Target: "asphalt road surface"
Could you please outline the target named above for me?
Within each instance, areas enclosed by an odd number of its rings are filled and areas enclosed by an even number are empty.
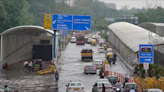
[[[60,73],[60,77],[58,86],[59,88],[59,92],[66,92],[66,88],[65,85],[67,85],[70,80],[78,80],[82,81],[82,82],[84,86],[85,92],[91,92],[92,90],[92,86],[97,79],[99,78],[98,74],[99,70],[97,70],[97,74],[90,74],[86,75],[82,72],[84,72],[84,66],[88,65],[92,65],[92,62],[82,62],[81,59],[81,53],[80,53],[83,48],[92,48],[92,49],[94,52],[93,57],[94,59],[98,59],[105,60],[105,54],[103,53],[98,53],[98,46],[91,46],[90,44],[80,45],[76,45],[76,43],[69,43],[65,51],[63,52],[61,61],[60,62],[60,66],[62,69]],[[118,60],[120,60],[118,57],[116,64],[111,67],[110,69],[113,71],[117,71],[118,73],[125,74],[127,73],[127,71],[126,69],[120,61]]]
[[[94,50],[93,58],[96,59],[100,59],[105,60],[105,54],[103,53],[98,53],[98,46],[91,46],[90,44],[82,45],[76,45],[76,43],[69,43],[65,51],[63,51],[61,59],[59,62],[59,66],[63,69],[60,72],[60,76],[58,84],[58,86],[55,84],[54,74],[48,75],[38,75],[35,73],[26,73],[24,70],[23,63],[17,63],[11,66],[9,71],[4,71],[0,73],[0,89],[3,89],[4,85],[8,85],[10,89],[18,90],[21,92],[66,92],[66,88],[65,85],[67,85],[70,80],[81,80],[84,86],[85,92],[91,92],[92,90],[92,86],[97,79],[99,78],[98,73],[99,70],[97,70],[97,74],[94,75],[92,74],[85,75],[83,72],[84,70],[84,66],[93,64],[91,63],[93,62],[82,62],[81,59],[81,55],[80,53],[83,48],[92,48],[93,52]],[[116,71],[122,74],[126,74],[127,72],[126,68],[124,66],[118,58],[116,64],[114,65],[110,68],[112,71]],[[55,89],[58,87],[58,89],[59,90]]]

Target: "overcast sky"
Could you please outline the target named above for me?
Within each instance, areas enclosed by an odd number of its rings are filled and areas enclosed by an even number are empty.
[[[128,5],[130,9],[131,8],[134,7],[139,8],[146,7],[146,2],[152,3],[153,8],[156,4],[156,1],[157,1],[157,5],[163,7],[164,7],[164,0],[100,0],[101,1],[103,1],[109,3],[115,3],[116,4],[116,8],[119,9],[121,9],[121,6]]]

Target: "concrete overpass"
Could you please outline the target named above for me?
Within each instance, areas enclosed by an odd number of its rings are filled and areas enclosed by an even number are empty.
[[[8,63],[9,65],[16,62],[26,60],[30,60],[38,57],[38,58],[42,59],[45,54],[45,57],[46,57],[47,53],[46,52],[44,53],[41,51],[49,51],[48,54],[47,58],[45,58],[43,59],[48,60],[53,58],[53,53],[54,47],[53,49],[54,42],[54,38],[53,40],[54,34],[53,30],[44,29],[43,27],[31,25],[22,25],[24,26],[19,26],[11,28],[5,31],[0,34],[1,36],[1,49],[0,53],[1,59],[1,65],[4,63]],[[58,37],[59,33],[56,33],[57,37],[56,35],[56,54],[57,56],[58,46]],[[39,53],[39,55],[37,54],[35,53]],[[45,34],[47,35],[42,35]],[[50,52],[52,53],[49,53]]]

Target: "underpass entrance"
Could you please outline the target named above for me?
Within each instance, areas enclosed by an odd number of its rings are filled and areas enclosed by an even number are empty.
[[[32,59],[42,59],[44,61],[48,61],[52,60],[52,45],[33,45],[33,54]]]

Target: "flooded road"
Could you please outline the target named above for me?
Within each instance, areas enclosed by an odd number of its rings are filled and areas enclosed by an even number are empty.
[[[94,75],[92,74],[85,75],[83,72],[84,72],[84,66],[88,65],[92,65],[92,62],[82,62],[81,59],[81,53],[80,53],[83,48],[90,48],[94,51],[93,58],[94,59],[98,59],[105,60],[105,54],[103,53],[98,53],[98,46],[91,46],[90,44],[80,45],[76,45],[76,43],[69,43],[66,49],[63,53],[62,58],[60,62],[60,67],[62,67],[62,70],[60,74],[59,85],[58,83],[59,88],[59,92],[66,92],[66,88],[65,85],[67,85],[70,80],[78,80],[82,81],[82,82],[84,86],[85,92],[91,92],[92,90],[92,86],[97,79],[99,78],[98,74],[99,70],[97,70],[97,74]],[[127,72],[125,68],[122,64],[123,63],[119,62],[119,58],[118,57],[118,62],[110,68],[113,71],[117,71],[117,72],[122,74],[126,74]]]
[[[85,92],[91,92],[92,90],[92,86],[97,79],[99,78],[98,73],[99,70],[97,70],[97,74],[94,75],[92,74],[85,75],[83,72],[84,72],[84,66],[88,65],[92,65],[92,62],[82,62],[81,59],[81,53],[80,53],[83,48],[90,48],[94,51],[93,58],[96,59],[100,59],[105,60],[105,54],[103,53],[98,53],[98,46],[91,46],[90,44],[80,45],[76,45],[76,43],[69,43],[65,51],[63,51],[61,59],[59,62],[59,65],[62,69],[59,74],[60,76],[58,86],[58,91],[55,89],[57,88],[54,77],[54,74],[46,75],[38,75],[35,73],[28,73],[24,72],[24,68],[22,63],[18,63],[14,66],[22,66],[21,68],[17,68],[14,70],[10,70],[5,73],[6,74],[1,74],[0,83],[0,88],[2,88],[7,84],[12,89],[16,89],[20,91],[21,92],[66,92],[66,88],[65,85],[67,85],[70,80],[81,80],[84,86]],[[119,60],[119,58],[118,57],[116,64],[114,65],[110,68],[112,71],[116,71],[123,74],[126,74],[127,72],[126,68],[123,65]]]

